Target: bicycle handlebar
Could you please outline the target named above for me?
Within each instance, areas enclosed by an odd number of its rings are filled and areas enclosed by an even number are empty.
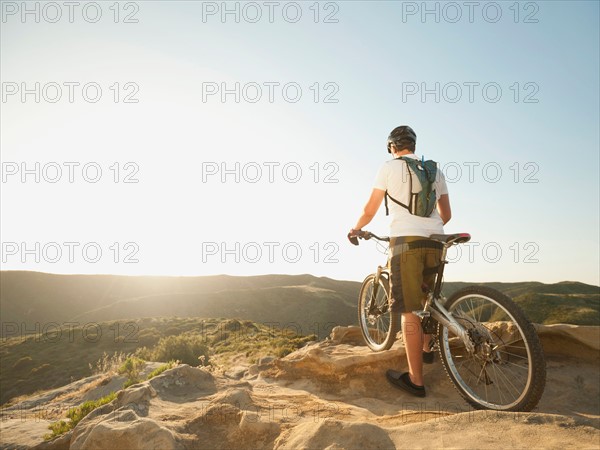
[[[471,239],[471,235],[467,233],[456,233],[454,234],[433,234],[428,238],[441,243],[446,247],[467,242]],[[353,245],[359,245],[358,238],[366,240],[373,238],[380,241],[389,242],[391,237],[380,237],[368,231],[359,230],[355,230],[355,235],[348,233],[347,237]]]
[[[348,238],[353,245],[359,245],[358,238],[366,240],[373,238],[380,241],[389,242],[391,238],[387,237],[382,237],[375,235],[375,234],[368,231],[358,230],[356,236],[352,236],[348,233]]]

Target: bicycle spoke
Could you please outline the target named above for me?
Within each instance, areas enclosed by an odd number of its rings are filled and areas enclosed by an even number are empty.
[[[505,364],[517,367],[518,368],[526,370],[528,370],[530,369],[526,366],[524,366],[508,361]]]
[[[528,358],[524,356],[509,352],[502,350],[497,350],[498,352],[506,354],[512,356],[516,358],[520,358],[526,360],[528,360]]]
[[[496,376],[495,375],[496,383],[496,389],[498,393],[499,398],[501,403],[503,403],[505,402],[504,398],[502,394],[503,391],[500,389],[499,382],[499,377],[498,377],[495,365],[493,365],[492,369],[494,372]]]
[[[520,391],[503,372],[501,369],[495,367],[495,364],[494,366],[494,371],[497,373],[501,374],[504,378],[504,382],[506,386],[510,386],[516,393],[517,398],[520,394]],[[500,377],[498,375],[496,380],[500,381]]]

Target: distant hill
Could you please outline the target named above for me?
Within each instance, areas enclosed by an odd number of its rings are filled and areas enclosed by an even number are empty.
[[[189,277],[92,275],[62,275],[22,271],[1,271],[0,276],[0,314],[2,318],[1,337],[13,336],[22,332],[40,332],[51,328],[53,323],[60,325],[71,321],[81,325],[91,322],[148,317],[174,317],[238,318],[293,328],[302,334],[315,334],[322,338],[327,335],[333,326],[356,324],[356,304],[360,286],[360,282],[336,280],[308,275],[273,275],[238,277],[225,275]],[[537,282],[520,282],[516,283],[479,283],[498,289],[515,299],[523,308],[532,321],[540,323],[569,323],[587,325],[600,325],[600,288],[576,282],[545,284]],[[457,290],[474,283],[450,282],[444,285],[445,294],[449,296]]]
[[[3,271],[0,275],[0,312],[3,324],[2,336],[13,336],[15,326],[26,331],[41,332],[52,323],[61,324],[73,322],[81,325],[90,322],[147,317],[173,317],[242,318],[283,327],[295,327],[303,334],[316,334],[321,338],[329,334],[333,326],[354,324],[356,320],[356,304],[360,283],[305,275],[275,275],[236,277],[224,275],[201,277],[116,276],[112,275],[59,275],[35,272]]]

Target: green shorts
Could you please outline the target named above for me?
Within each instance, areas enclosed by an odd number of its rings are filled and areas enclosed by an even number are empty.
[[[400,237],[391,237],[388,264],[390,271],[391,307],[392,311],[403,313],[422,309],[426,295],[423,289],[425,284],[432,290],[435,279],[435,275],[440,262],[443,247],[441,243],[420,236],[404,236]]]

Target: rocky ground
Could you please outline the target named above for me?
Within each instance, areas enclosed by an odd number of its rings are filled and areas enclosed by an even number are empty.
[[[281,359],[264,358],[254,365],[244,363],[223,371],[209,371],[184,365],[173,368],[152,379],[120,391],[114,401],[95,410],[87,416],[68,434],[50,441],[43,441],[50,423],[64,417],[67,408],[118,390],[123,383],[124,377],[98,375],[74,382],[62,388],[29,397],[1,410],[1,447],[15,449],[194,449],[207,448],[276,449],[499,448],[600,448],[600,328],[553,325],[538,327],[547,358],[547,386],[537,410],[525,413],[504,413],[472,410],[460,397],[448,379],[438,357],[435,364],[426,367],[427,398],[419,399],[406,395],[389,385],[384,377],[386,368],[405,368],[404,350],[400,341],[388,352],[374,353],[360,343],[360,334],[357,328],[336,328],[330,339],[309,345]],[[145,371],[153,369],[157,364],[150,364]]]

